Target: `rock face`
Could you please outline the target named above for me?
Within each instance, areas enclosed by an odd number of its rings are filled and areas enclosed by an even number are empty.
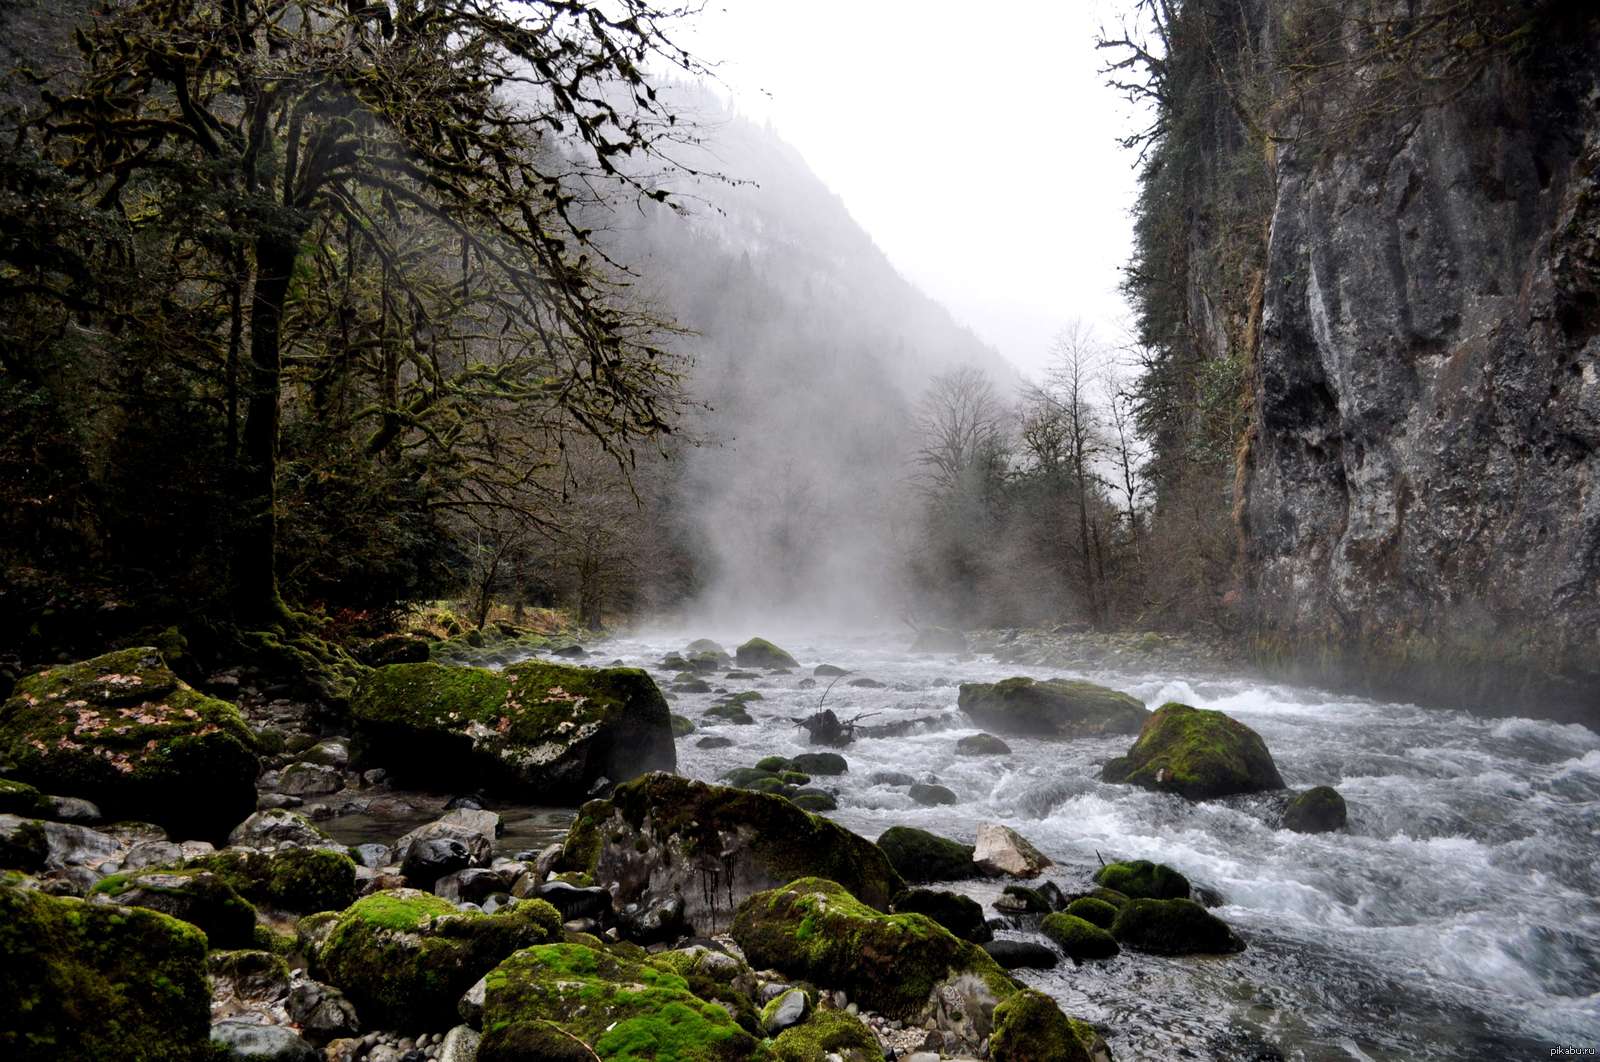
[[[1141,702],[1131,696],[1088,682],[1058,679],[1039,682],[1024,676],[993,683],[963,683],[959,690],[959,707],[979,725],[998,733],[1024,736],[1066,738],[1138,733],[1149,715]]]
[[[125,1059],[131,1062],[200,1062],[214,1058],[209,1045],[210,995],[206,977],[206,938],[196,927],[152,911],[98,905],[0,886],[0,999],[4,999],[6,1018],[0,1025],[0,1056],[19,1062],[45,1062],[58,1059]]]
[[[584,805],[566,840],[559,868],[590,873],[595,882],[614,883],[614,903],[619,909],[633,902],[649,907],[682,897],[685,921],[703,936],[726,930],[739,904],[753,894],[807,875],[836,879],[867,904],[885,911],[904,884],[881,850],[868,841],[777,796],[711,785],[658,773],[619,787],[610,799]]]
[[[13,777],[48,792],[84,797],[97,803],[109,817],[158,823],[179,838],[220,839],[255,808],[257,763],[254,737],[233,705],[198,693],[176,677],[153,648],[133,648],[23,677],[0,709],[0,760],[11,761]]]
[[[1240,472],[1246,603],[1262,636],[1308,660],[1304,672],[1423,699],[1596,722],[1600,713],[1600,240],[1600,128],[1591,99],[1599,77],[1600,21],[1591,5],[1550,5],[1518,32],[1519,48],[1487,59],[1482,74],[1442,106],[1386,114],[1330,151],[1317,151],[1350,117],[1337,99],[1308,110],[1277,153],[1258,341],[1254,430]]]
[[[1170,702],[1152,714],[1128,754],[1107,763],[1101,775],[1106,782],[1134,784],[1149,789],[1172,792],[1194,800],[1284,788],[1284,783],[1261,737],[1253,730],[1222,713]]]
[[[351,703],[359,752],[364,760],[384,766],[400,779],[427,786],[485,788],[519,800],[579,804],[599,780],[623,781],[651,770],[675,770],[676,762],[669,708],[659,689],[642,669],[588,669],[536,662],[511,665],[499,672],[426,663],[396,665],[375,670],[362,680]]]

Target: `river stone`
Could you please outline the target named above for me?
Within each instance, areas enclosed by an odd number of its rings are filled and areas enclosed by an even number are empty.
[[[353,846],[350,850],[351,857],[360,866],[372,869],[377,869],[395,863],[391,847],[380,843],[365,843]]]
[[[1120,909],[1110,931],[1116,941],[1134,950],[1163,955],[1208,954],[1224,954],[1244,951],[1245,945],[1225,922],[1205,910],[1200,904],[1188,899],[1133,899]]]
[[[1219,711],[1199,709],[1170,702],[1151,714],[1127,755],[1107,762],[1101,774],[1106,782],[1131,784],[1149,789],[1176,793],[1194,801],[1237,794],[1284,789],[1283,781],[1264,742],[1254,730]]]
[[[478,1062],[482,1034],[467,1025],[459,1025],[452,1028],[445,1035],[434,1062]]]
[[[1076,961],[1109,959],[1117,955],[1120,949],[1114,937],[1106,930],[1078,916],[1065,913],[1051,913],[1041,921],[1040,930],[1060,947],[1067,956]]]
[[[473,865],[486,866],[492,858],[494,841],[501,829],[500,816],[494,812],[470,808],[457,808],[447,812],[437,820],[416,828],[402,836],[394,846],[396,860],[404,863],[411,845],[419,841],[445,838],[459,840],[467,847]]]
[[[697,747],[705,749],[712,749],[732,747],[735,743],[732,739],[720,736],[707,736],[699,739],[696,743]]]
[[[197,927],[154,911],[95,904],[0,885],[0,994],[6,1017],[0,1024],[0,1057],[28,1062],[50,1059],[125,1059],[202,1062],[215,1059],[209,1043],[210,993],[206,975],[207,938]]]
[[[1001,734],[1066,739],[1114,734],[1137,734],[1149,715],[1142,702],[1126,694],[1088,682],[1062,679],[1039,681],[1022,676],[995,683],[961,684],[958,706],[978,725]]]
[[[830,752],[809,752],[796,755],[789,760],[790,769],[810,775],[825,776],[838,776],[848,772],[848,764],[844,756]]]
[[[618,907],[637,902],[647,907],[677,894],[684,898],[686,923],[703,936],[725,931],[738,904],[752,894],[809,874],[836,879],[870,905],[885,910],[904,884],[878,847],[828,820],[806,812],[781,797],[703,783],[657,772],[619,787],[610,799],[584,805],[567,836],[559,869],[589,873],[594,881],[610,883]]]
[[[1050,948],[1032,941],[1023,941],[1011,939],[993,939],[981,946],[1001,967],[1009,970],[1022,968],[1049,969],[1059,964],[1059,958]]]
[[[1002,740],[985,732],[960,738],[956,743],[955,750],[959,755],[973,756],[996,755],[1009,755],[1013,750]]]
[[[1146,860],[1107,863],[1095,872],[1094,880],[1097,884],[1131,898],[1165,899],[1190,898],[1191,886],[1186,877],[1171,867]]]
[[[369,672],[358,685],[351,707],[360,759],[384,764],[396,777],[432,787],[482,788],[521,801],[575,804],[601,780],[624,781],[647,771],[677,768],[669,708],[659,689],[643,670],[628,668],[586,669],[530,660],[496,671],[431,664],[396,665]]]
[[[1283,826],[1295,832],[1311,834],[1335,831],[1344,828],[1347,823],[1347,809],[1344,799],[1333,787],[1319,786],[1298,794],[1288,803],[1283,816]]]
[[[909,787],[908,794],[915,803],[925,806],[945,806],[958,804],[959,799],[955,793],[945,786],[934,784],[916,783]]]
[[[894,868],[906,881],[918,883],[966,879],[977,876],[978,870],[973,863],[974,848],[913,827],[895,826],[885,831],[876,842]]]
[[[997,1006],[994,1013],[994,1032],[990,1042],[989,1062],[1111,1062],[1111,1051],[1092,1025],[1065,1016],[1049,995],[1027,988],[1012,995]]]
[[[97,869],[104,865],[114,866],[121,856],[123,846],[115,837],[83,826],[22,818],[14,815],[0,815],[0,867],[28,870],[64,870],[70,868]]]
[[[97,901],[158,911],[192,924],[203,930],[212,946],[227,949],[253,946],[256,917],[254,908],[218,875],[206,871],[186,870],[143,871],[109,876],[94,887],[90,897]]]
[[[211,1040],[225,1048],[225,1058],[245,1060],[249,1062],[319,1062],[320,1056],[314,1047],[290,1029],[239,1019],[224,1019],[211,1026]]]
[[[813,675],[817,677],[841,677],[851,673],[847,670],[834,665],[824,663],[816,666],[813,670]]]
[[[302,815],[287,809],[269,809],[252,814],[232,830],[227,839],[231,846],[246,845],[256,847],[270,846],[282,843],[305,846],[312,846],[328,842],[328,837]]]
[[[51,795],[43,795],[42,800],[44,806],[43,817],[51,818],[62,822],[80,824],[91,824],[101,822],[104,817],[96,804],[83,798]]]
[[[350,749],[348,739],[340,737],[324,739],[300,754],[303,762],[342,769],[348,767],[350,760]]]
[[[974,863],[986,874],[1030,878],[1037,876],[1054,863],[1014,830],[999,824],[983,824],[978,827],[976,844],[973,856]]]
[[[287,1014],[293,1022],[301,1027],[302,1034],[314,1044],[325,1044],[334,1039],[357,1034],[360,1029],[358,1014],[353,1004],[335,987],[310,978],[296,970],[292,977],[286,1005]]]
[[[407,845],[401,864],[401,873],[412,887],[432,889],[439,879],[465,868],[471,864],[472,856],[466,843],[455,837],[430,837],[416,840]]]
[[[770,669],[783,668],[795,668],[799,666],[794,658],[788,653],[769,641],[756,637],[737,647],[736,652],[736,661],[741,668],[749,667]]]
[[[0,761],[9,762],[11,777],[51,793],[87,798],[113,818],[152,821],[178,836],[218,840],[256,806],[256,739],[232,704],[196,692],[169,670],[155,648],[139,647],[60,666],[22,678],[0,708]]]
[[[804,1020],[810,1010],[810,1000],[803,989],[791,988],[770,1002],[763,1008],[761,1020],[762,1029],[768,1036],[775,1036],[782,1031]]]
[[[278,787],[284,793],[296,796],[316,796],[336,793],[344,787],[343,773],[337,768],[309,762],[297,762],[288,766],[281,772]]]
[[[982,945],[993,939],[993,933],[985,921],[982,907],[970,898],[954,892],[918,888],[908,890],[897,896],[894,902],[895,913],[919,913],[931,918],[956,936]]]

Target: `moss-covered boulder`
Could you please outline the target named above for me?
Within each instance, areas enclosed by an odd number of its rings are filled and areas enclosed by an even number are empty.
[[[770,1048],[773,1062],[827,1062],[834,1058],[847,1062],[882,1062],[883,1050],[875,1034],[856,1017],[837,1009],[823,1009],[816,1012],[802,1024],[787,1029],[772,1041]]]
[[[320,848],[290,848],[268,852],[245,849],[227,849],[195,858],[187,865],[211,871],[224,880],[242,896],[257,905],[290,912],[305,913],[344,909],[356,900],[356,873],[354,861],[343,853]]]
[[[1078,961],[1108,959],[1118,954],[1120,949],[1114,937],[1106,930],[1078,916],[1062,912],[1047,914],[1041,922],[1041,931],[1061,948],[1068,957]]]
[[[1017,992],[996,1007],[994,1015],[995,1028],[990,1047],[990,1062],[1099,1062],[1110,1059],[1110,1050],[1094,1028],[1087,1023],[1067,1017],[1050,997],[1040,992],[1030,989]]]
[[[912,827],[896,826],[885,831],[876,842],[895,870],[908,882],[919,883],[955,880],[976,877],[979,873],[973,862],[974,847],[941,837],[928,831]]]
[[[1347,808],[1344,799],[1334,788],[1327,786],[1318,786],[1298,794],[1291,799],[1285,810],[1282,821],[1285,828],[1302,833],[1317,833],[1330,832],[1342,829],[1347,825]]]
[[[798,664],[793,656],[766,639],[755,637],[736,648],[736,662],[741,667],[769,668],[797,668]]]
[[[905,885],[882,852],[869,841],[778,796],[707,784],[657,772],[618,787],[610,799],[585,804],[567,835],[558,869],[590,873],[595,881],[613,883],[618,908],[636,902],[648,908],[681,895],[686,922],[702,935],[724,931],[744,898],[803,876],[827,876],[842,882],[868,904],[885,910]]]
[[[220,840],[255,808],[256,740],[232,704],[200,694],[177,678],[153,648],[133,648],[54,668],[21,679],[0,710],[0,760],[11,763],[11,777],[51,793],[82,797],[96,803],[108,818],[155,822],[177,837]]]
[[[894,913],[916,913],[926,915],[958,937],[979,944],[987,943],[993,939],[993,934],[986,921],[981,905],[970,898],[954,892],[918,888],[907,890],[895,899]]]
[[[992,683],[960,684],[958,706],[980,726],[1001,734],[1066,739],[1117,734],[1137,734],[1149,716],[1142,702],[1130,695],[1084,681],[1057,679],[1038,681],[1023,676]]]
[[[685,978],[653,964],[624,958],[610,951],[574,943],[557,943],[522,949],[495,967],[487,976],[482,1018],[484,1034],[477,1056],[478,1062],[525,1062],[530,1059],[600,1059],[606,1062],[643,1062],[647,1060],[686,1062],[744,1062],[759,1055],[759,1042],[737,1024],[725,1008],[695,995]]]
[[[428,663],[396,665],[371,671],[358,686],[352,705],[358,750],[363,760],[385,767],[400,781],[437,788],[463,786],[494,791],[515,799],[573,804],[580,802],[600,777],[620,782],[651,770],[674,770],[676,762],[670,713],[660,690],[643,670],[627,668],[587,669],[530,660],[495,671]]]
[[[461,912],[447,900],[415,890],[401,889],[373,893],[346,909],[325,936],[316,957],[323,979],[339,988],[350,998],[366,1023],[411,1030],[440,1030],[456,1023],[456,1004],[467,988],[517,950],[560,938],[561,918],[555,908],[540,900],[526,900],[494,915]]]
[[[1111,927],[1111,934],[1121,944],[1134,950],[1163,955],[1210,954],[1228,954],[1243,951],[1246,946],[1227,924],[1194,901],[1186,899],[1132,899],[1120,909]]]
[[[210,995],[206,977],[206,937],[194,925],[148,910],[96,904],[0,886],[0,1000],[4,1000],[4,1019],[0,1019],[0,1056],[14,1062],[53,1062],[64,1059],[116,1059],[131,1062],[197,1062],[214,1059],[209,1043]]]
[[[1219,711],[1201,709],[1170,702],[1151,714],[1127,755],[1106,763],[1101,775],[1106,782],[1131,784],[1149,789],[1176,793],[1194,801],[1237,794],[1283,789],[1283,781],[1264,742],[1254,730]]]
[[[21,782],[0,778],[0,814],[11,814],[26,818],[38,818],[47,816],[52,810],[52,803],[34,787]]]
[[[958,755],[972,756],[1009,755],[1012,750],[1002,739],[986,733],[980,733],[960,738],[956,744],[956,751]]]
[[[253,947],[255,939],[256,916],[254,908],[219,876],[202,870],[184,869],[180,870],[148,870],[111,875],[96,884],[89,895],[93,900],[154,910],[192,924],[204,931],[211,946],[228,949]]]
[[[965,1001],[962,1018],[972,1022],[980,1036],[988,1036],[988,1015],[995,1003],[1016,989],[1002,969],[979,947],[955,936],[926,916],[916,913],[887,915],[862,903],[837,883],[817,878],[806,878],[749,898],[741,906],[730,931],[754,968],[774,968],[788,976],[842,990],[861,1007],[878,1011],[892,1019],[922,1021],[944,1003],[946,987]]]
[[[693,721],[682,715],[672,714],[670,718],[671,731],[674,737],[684,737],[694,732],[696,727]]]
[[[848,772],[848,763],[844,756],[830,752],[810,752],[797,755],[789,760],[790,769],[811,775],[828,776],[838,776]]]
[[[1104,865],[1096,872],[1094,879],[1097,884],[1117,892],[1128,898],[1168,899],[1190,898],[1191,886],[1186,877],[1169,866],[1145,860],[1118,861]]]
[[[1064,909],[1064,913],[1080,918],[1101,929],[1109,929],[1116,916],[1118,906],[1102,898],[1091,896],[1081,896],[1070,901]]]

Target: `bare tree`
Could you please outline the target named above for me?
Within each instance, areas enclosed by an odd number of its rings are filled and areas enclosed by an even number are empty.
[[[1004,410],[991,381],[982,371],[972,367],[964,367],[936,376],[918,406],[914,427],[920,444],[914,458],[922,470],[923,486],[931,493],[949,493],[972,481],[975,475],[993,469],[1004,457]]]
[[[1121,495],[1122,507],[1127,520],[1129,538],[1136,568],[1140,562],[1138,501],[1144,490],[1142,471],[1144,456],[1142,445],[1138,437],[1134,420],[1135,397],[1127,385],[1121,369],[1114,362],[1107,364],[1102,377],[1102,384],[1106,397],[1106,426],[1108,430],[1109,456],[1114,468],[1117,482],[1111,487]]]
[[[1104,592],[1104,564],[1095,534],[1091,530],[1090,505],[1100,481],[1092,466],[1106,446],[1101,432],[1101,414],[1092,401],[1094,384],[1105,363],[1104,351],[1089,326],[1080,320],[1073,320],[1055,336],[1045,390],[1060,420],[1059,429],[1077,516],[1081,574],[1091,621],[1099,625],[1105,622],[1107,610]]]

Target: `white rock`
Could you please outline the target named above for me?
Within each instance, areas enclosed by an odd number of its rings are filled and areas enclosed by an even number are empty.
[[[1030,843],[1013,830],[1000,824],[984,824],[979,826],[973,860],[986,874],[1030,878],[1035,877],[1054,863]]]

